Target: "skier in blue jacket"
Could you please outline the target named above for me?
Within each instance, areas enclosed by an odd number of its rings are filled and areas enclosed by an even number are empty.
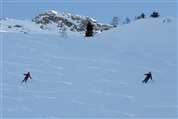
[[[150,71],[149,73],[143,74],[146,75],[145,79],[141,82],[146,83],[147,83],[150,78],[152,81],[152,75]]]
[[[30,76],[30,72],[25,73],[27,74],[24,73],[24,77],[25,75],[24,80],[23,79],[21,83],[25,82],[26,83],[28,79],[32,79],[31,74]]]

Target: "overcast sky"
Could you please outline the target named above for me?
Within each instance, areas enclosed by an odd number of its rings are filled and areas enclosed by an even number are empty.
[[[176,12],[177,7],[176,0],[144,0],[138,0],[140,1],[133,0],[131,1],[127,0],[123,1],[119,0],[115,0],[111,1],[107,0],[90,1],[68,0],[63,1],[57,0],[59,1],[53,0],[3,0],[3,5],[1,0],[1,6],[4,8],[0,10],[3,12],[3,17],[22,19],[31,19],[35,16],[44,11],[50,10],[52,9],[58,11],[65,11],[80,15],[91,16],[95,18],[97,20],[103,22],[110,22],[113,16],[117,16],[123,19],[123,18],[128,17],[132,18],[144,12],[147,16],[151,14],[151,12],[155,10],[160,12],[161,16],[167,16],[176,17],[177,13]]]

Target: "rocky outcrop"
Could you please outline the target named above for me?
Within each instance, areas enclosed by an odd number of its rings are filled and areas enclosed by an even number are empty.
[[[90,17],[86,16],[74,15],[70,13],[62,12],[64,13],[59,13],[53,10],[51,10],[40,14],[31,20],[37,24],[41,24],[43,26],[41,27],[48,26],[50,24],[56,24],[56,28],[57,26],[60,30],[62,27],[66,27],[68,30],[76,32],[80,32],[85,31],[86,27],[86,24],[89,22],[91,22],[94,27],[94,31],[101,31],[108,30],[112,28],[113,28],[113,26],[108,24],[98,23],[97,21]]]

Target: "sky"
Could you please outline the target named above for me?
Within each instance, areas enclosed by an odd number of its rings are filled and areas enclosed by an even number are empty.
[[[177,4],[175,0],[171,0],[167,1],[163,0],[152,0],[138,1],[133,0],[131,1],[127,0],[123,1],[119,0],[118,1],[114,0],[113,1],[105,0],[91,1],[67,0],[63,1],[57,0],[59,1],[53,0],[50,1],[48,0],[1,0],[1,5],[2,7],[1,12],[3,17],[21,19],[28,19],[30,20],[36,16],[40,13],[49,10],[53,10],[51,9],[61,12],[59,11],[69,12],[80,15],[89,16],[90,16],[101,22],[105,22],[109,23],[112,20],[113,16],[117,16],[122,19],[126,18],[127,17],[131,18],[131,19],[139,15],[143,12],[148,16],[154,11],[154,10],[159,11],[161,16],[176,17],[177,15],[176,11],[177,7]]]

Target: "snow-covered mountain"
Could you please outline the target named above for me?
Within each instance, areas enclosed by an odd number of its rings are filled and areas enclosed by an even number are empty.
[[[92,118],[105,118],[109,119],[113,118],[126,119],[124,118],[135,119],[177,119],[177,30],[177,19],[171,18],[149,18],[135,21],[130,23],[94,36],[89,39],[77,34],[67,38],[59,37],[57,33],[49,34],[51,33],[41,34],[40,30],[34,34],[23,34],[15,32],[9,32],[5,29],[0,33],[2,37],[0,44],[3,55],[0,59],[3,63],[1,84],[2,105],[0,105],[0,110],[3,114],[2,119],[44,119],[73,118],[77,119]],[[30,71],[33,79],[28,81],[27,84],[20,84],[23,79],[23,72]],[[144,78],[144,73],[151,71],[154,79],[147,84],[141,82]],[[27,23],[31,29],[36,29],[36,24],[32,25],[31,23],[23,21],[25,28]],[[8,24],[12,20],[6,20]],[[20,21],[15,21],[18,22],[23,23]]]
[[[94,19],[90,17],[85,16],[75,15],[70,13],[64,12],[59,12],[59,13],[53,10],[48,10],[50,11],[47,11],[38,15],[32,19],[32,23],[31,21],[18,20],[14,19],[0,19],[0,26],[2,30],[3,28],[5,32],[6,31],[19,32],[19,31],[27,34],[28,33],[34,33],[38,32],[45,33],[59,33],[64,30],[68,32],[84,32],[86,28],[86,25],[88,22],[89,21],[93,24],[95,33],[96,32],[99,32],[111,29],[114,26],[107,24],[99,23]]]
[[[57,27],[66,27],[70,29],[72,31],[79,31],[77,32],[85,31],[86,25],[88,22],[89,20],[94,26],[94,30],[97,31],[101,31],[108,30],[114,27],[112,25],[99,23],[94,19],[90,17],[86,16],[75,15],[70,13],[65,12],[59,13],[53,10],[49,10],[49,11],[42,13],[37,16],[33,19],[31,20],[34,22],[38,24],[41,24],[42,26],[52,24],[52,23],[57,24]]]

